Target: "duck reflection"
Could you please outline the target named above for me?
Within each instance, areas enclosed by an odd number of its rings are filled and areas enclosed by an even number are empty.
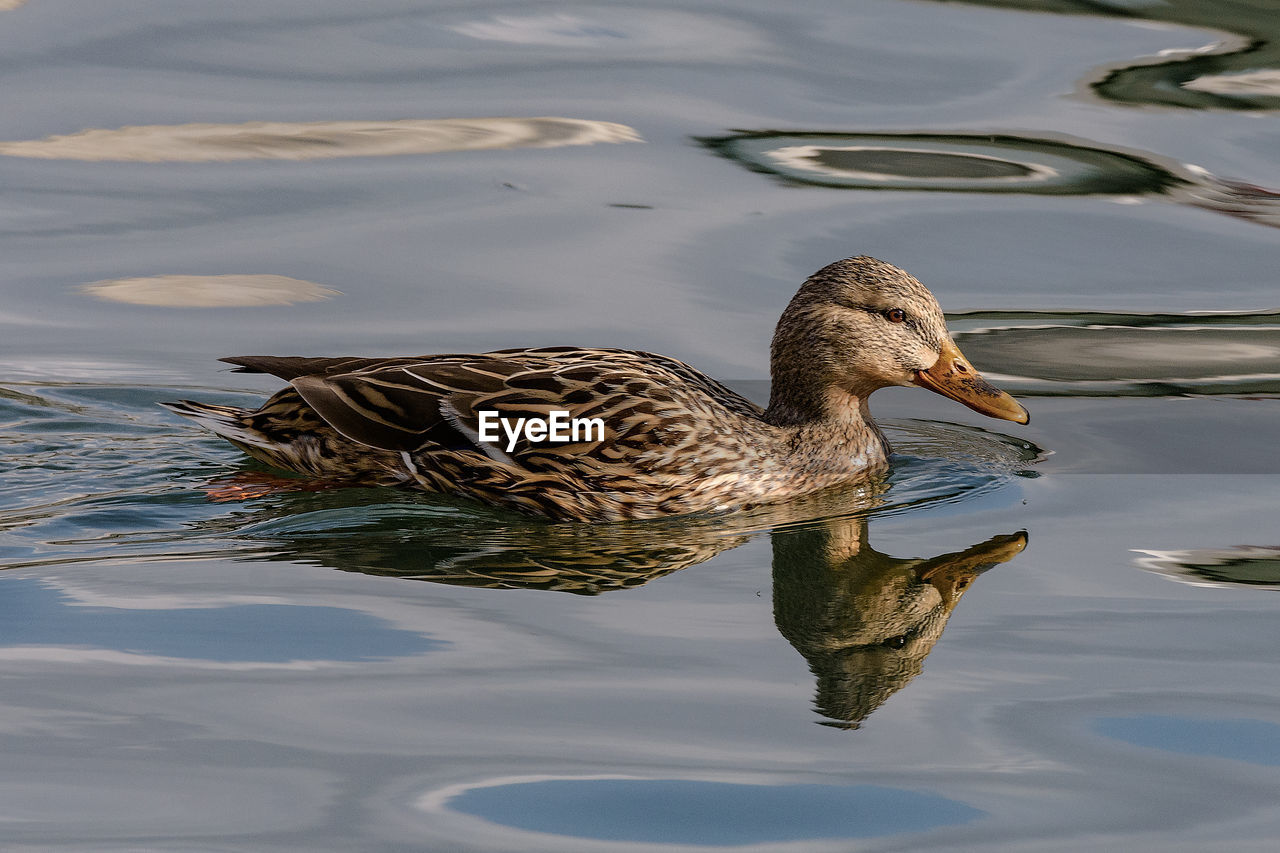
[[[779,631],[807,661],[818,682],[814,707],[834,726],[856,729],[867,716],[921,672],[923,662],[940,637],[957,601],[979,574],[1016,556],[1028,544],[1025,532],[995,536],[962,551],[921,559],[894,558],[869,547],[866,523],[858,518],[807,529],[773,533],[774,617]]]
[[[426,497],[384,489],[330,488],[324,484],[283,478],[267,470],[252,469],[211,481],[206,491],[213,500],[223,502],[267,495],[270,501],[250,515],[238,513],[199,524],[206,532],[271,543],[266,558],[312,563],[352,572],[492,589],[539,589],[590,595],[640,586],[652,580],[708,560],[777,526],[867,513],[881,504],[888,484],[874,477],[856,485],[726,515],[681,516],[637,522],[554,524],[444,496]]]
[[[240,533],[272,542],[265,559],[307,562],[353,572],[483,588],[546,590],[592,595],[630,588],[705,561],[769,530],[772,542],[773,611],[778,630],[807,661],[817,680],[815,708],[827,725],[852,729],[918,674],[962,594],[981,573],[1021,553],[1028,541],[1025,532],[994,536],[971,547],[926,559],[892,557],[869,547],[866,512],[880,500],[874,490],[800,508],[804,512],[826,511],[820,519],[797,520],[795,506],[785,518],[776,509],[727,517],[612,525],[542,524],[520,519],[496,521],[493,513],[414,503],[334,506],[254,523]],[[850,510],[839,516],[832,511],[836,504]],[[308,496],[324,507],[325,495]]]
[[[442,535],[439,528],[426,537],[411,532],[401,536],[386,527],[372,542],[363,536],[293,539],[280,556],[270,557],[317,563],[345,571],[491,589],[538,589],[589,595],[640,586],[654,579],[707,560],[746,541],[747,536],[681,536],[666,530],[655,545],[617,531],[597,531],[586,525],[573,525],[569,530],[549,527],[542,531],[501,528],[487,535],[460,530],[458,536]]]

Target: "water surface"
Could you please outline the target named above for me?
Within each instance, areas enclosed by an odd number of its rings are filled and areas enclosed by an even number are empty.
[[[1130,3],[879,0],[858,4],[438,4],[397,0],[198,3],[35,0],[0,3],[0,446],[0,797],[4,846],[43,849],[675,851],[747,846],[761,850],[1257,850],[1280,834],[1277,560],[1280,206],[1276,17],[1269,1]],[[570,343],[632,347],[677,355],[761,400],[773,323],[801,279],[832,260],[863,252],[906,267],[935,291],[966,354],[1032,411],[1029,427],[989,421],[921,390],[885,390],[872,400],[898,451],[888,480],[784,509],[634,525],[551,525],[391,489],[259,488],[269,473],[155,404],[178,396],[247,406],[278,383],[221,371],[216,357],[239,354],[379,355]]]

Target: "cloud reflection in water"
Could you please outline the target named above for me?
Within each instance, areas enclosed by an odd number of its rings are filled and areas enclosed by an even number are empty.
[[[642,141],[634,128],[610,122],[554,117],[492,117],[379,121],[251,122],[240,124],[200,124],[136,126],[113,129],[86,129],[74,134],[50,136],[39,140],[0,141],[0,155],[31,158],[88,161],[173,162],[193,163],[267,159],[306,160],[352,157],[412,155],[460,151],[554,147]]]
[[[277,275],[160,275],[95,282],[80,288],[84,293],[104,301],[160,307],[219,307],[278,306],[325,300],[341,292],[311,282]]]

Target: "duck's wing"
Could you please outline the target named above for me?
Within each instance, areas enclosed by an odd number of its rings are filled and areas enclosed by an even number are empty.
[[[657,354],[638,351],[565,347],[507,349],[485,354],[485,357],[545,357],[561,361],[584,362],[593,358],[614,363],[633,364],[639,359],[668,372],[692,388],[696,388],[716,399],[732,411],[750,417],[760,416],[762,409],[735,391],[677,359]],[[232,372],[267,374],[289,381],[304,376],[327,376],[406,366],[427,362],[476,358],[470,355],[446,355],[394,357],[326,357],[272,356],[240,356],[221,358],[222,362],[236,365]]]
[[[600,470],[654,453],[677,455],[682,447],[694,447],[706,432],[715,430],[740,410],[759,409],[681,362],[626,351],[557,349],[512,351],[474,355],[385,360],[348,372],[326,372],[297,376],[290,381],[305,401],[336,430],[351,440],[377,448],[409,452],[432,446],[458,451],[469,450],[528,471],[563,470],[566,464],[585,465]],[[569,427],[567,440],[530,441],[523,432],[513,438],[499,424],[515,425],[520,418],[550,419],[552,412],[563,412],[562,420],[584,422],[576,434]],[[273,372],[295,366],[272,364]],[[599,427],[585,425],[598,419]]]
[[[507,377],[522,370],[524,366],[512,361],[488,359],[482,356],[412,359],[390,364],[386,360],[349,372],[332,372],[298,376],[290,381],[303,399],[332,427],[347,438],[372,447],[397,451],[415,451],[431,443],[454,449],[469,447],[486,452],[464,424],[460,424],[455,411],[467,400],[502,391]]]
[[[760,418],[763,414],[763,409],[730,388],[680,360],[667,356],[647,352],[612,350],[607,351],[628,361],[636,360],[649,370],[660,370],[674,382],[690,392],[705,396],[735,414],[751,419]]]
[[[432,358],[428,356],[393,358],[268,356],[238,356],[218,359],[223,362],[238,366],[231,372],[268,374],[289,381],[302,376],[321,376],[345,373],[417,362]]]

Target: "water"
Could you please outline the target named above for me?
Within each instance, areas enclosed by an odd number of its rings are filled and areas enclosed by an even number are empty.
[[[282,850],[691,850],[717,846],[817,850],[1268,850],[1280,829],[1280,726],[1277,393],[1280,388],[1280,136],[1275,4],[876,1],[857,4],[425,4],[391,0],[200,4],[0,2],[0,425],[0,803],[0,841],[15,849]],[[724,518],[604,526],[547,525],[450,501],[382,489],[251,490],[267,472],[154,404],[179,397],[248,405],[279,385],[274,379],[221,372],[216,357],[239,354],[402,354],[572,342],[669,352],[761,399],[772,325],[800,279],[831,260],[861,252],[902,265],[933,288],[965,353],[1033,412],[1029,427],[990,421],[918,389],[882,391],[872,401],[898,450],[887,485]]]

